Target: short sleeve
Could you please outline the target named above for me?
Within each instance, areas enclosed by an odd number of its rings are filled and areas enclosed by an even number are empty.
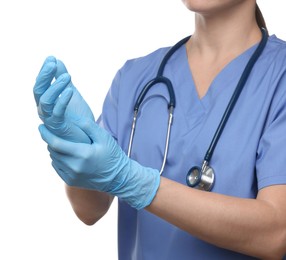
[[[97,121],[98,124],[105,129],[116,139],[117,139],[118,114],[118,97],[121,74],[121,73],[120,69],[116,74],[108,91],[103,104],[102,112]]]
[[[258,185],[258,190],[271,185],[286,184],[286,115],[286,80],[284,75],[279,83],[279,87],[278,87],[274,97],[273,96],[271,107],[269,108],[268,117],[265,123],[265,127],[263,132],[261,136],[257,152],[256,170]]]

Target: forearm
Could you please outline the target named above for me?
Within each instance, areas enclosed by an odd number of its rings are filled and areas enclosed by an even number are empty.
[[[66,193],[68,198],[75,213],[79,219],[88,225],[92,225],[98,221],[102,217],[103,217],[108,210],[113,200],[113,197],[106,193],[97,191],[77,188],[66,185]]]
[[[185,186],[169,180],[165,178],[161,178],[161,183],[156,196],[150,206],[146,208],[149,211],[197,237],[214,245],[242,253],[262,258],[275,257],[276,253],[281,255],[281,242],[285,241],[285,222],[281,221],[276,209],[272,204],[264,200],[252,199],[242,199],[213,193],[205,192],[189,188]]]

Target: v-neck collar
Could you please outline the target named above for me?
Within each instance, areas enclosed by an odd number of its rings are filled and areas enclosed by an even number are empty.
[[[178,61],[181,63],[180,68],[181,72],[180,74],[182,77],[178,79],[178,84],[189,85],[183,89],[190,88],[191,92],[187,91],[191,96],[189,101],[193,103],[192,106],[200,106],[206,112],[222,91],[227,88],[233,88],[232,93],[233,92],[242,73],[245,67],[251,56],[255,50],[258,44],[258,43],[249,48],[245,51],[232,60],[218,73],[211,83],[208,90],[205,95],[201,98],[199,97],[194,81],[191,69],[190,69],[188,61],[186,46],[184,44],[178,51]]]

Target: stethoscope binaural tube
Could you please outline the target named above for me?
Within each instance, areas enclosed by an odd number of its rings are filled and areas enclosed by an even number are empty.
[[[262,38],[260,42],[255,51],[248,62],[245,68],[237,85],[233,94],[223,115],[209,147],[205,155],[202,167],[195,166],[190,169],[187,174],[186,178],[186,182],[188,186],[192,187],[196,187],[201,190],[210,191],[214,184],[215,178],[215,174],[213,168],[208,165],[211,159],[216,146],[232,111],[249,76],[254,65],[264,49],[266,45],[268,37],[267,31],[262,27]]]
[[[134,107],[134,111],[132,127],[129,142],[127,154],[129,158],[131,155],[132,146],[136,127],[137,118],[140,106],[145,96],[152,86],[153,87],[155,84],[162,83],[167,87],[169,93],[170,99],[168,106],[169,114],[167,132],[165,144],[164,155],[163,160],[160,171],[161,175],[165,167],[168,152],[170,137],[171,128],[173,120],[173,113],[175,106],[175,96],[173,88],[171,81],[167,78],[162,76],[157,76],[157,77],[149,81],[145,86],[138,97]]]
[[[168,151],[170,139],[171,128],[173,121],[173,114],[176,104],[174,89],[172,83],[168,78],[163,76],[164,69],[166,64],[175,51],[177,50],[189,40],[190,36],[184,38],[174,45],[167,53],[164,57],[159,67],[156,77],[148,82],[143,88],[136,101],[134,107],[133,121],[132,123],[131,130],[128,147],[128,151],[127,153],[128,157],[131,157],[132,146],[136,127],[137,117],[139,112],[140,106],[149,90],[155,85],[160,83],[164,84],[167,88],[169,95],[168,111],[169,111],[167,131],[165,144],[164,153],[162,164],[160,170],[160,174],[162,174],[164,170],[166,162]]]

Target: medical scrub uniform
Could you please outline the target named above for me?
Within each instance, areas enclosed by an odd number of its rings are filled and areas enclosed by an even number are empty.
[[[210,163],[217,175],[212,192],[243,198],[255,198],[259,190],[270,185],[286,184],[286,43],[274,36],[269,37],[266,47],[256,63],[237,102],[220,138]],[[214,79],[204,97],[200,99],[197,93],[187,59],[186,47],[183,46],[172,55],[165,68],[164,75],[172,81],[176,97],[176,104],[167,160],[163,176],[186,186],[186,174],[191,167],[200,166],[223,114],[246,65],[258,45],[254,45],[229,63]],[[135,210],[120,199],[118,220],[119,260],[150,260],[221,259],[252,259],[250,257],[220,248],[200,240],[161,219],[145,210]],[[106,97],[99,123],[113,135],[123,149],[127,151],[135,101],[145,84],[156,75],[162,59],[170,48],[162,48],[146,56],[127,61],[125,65],[119,70]],[[168,104],[169,96],[165,86],[159,83],[149,91],[141,106],[134,138],[131,158],[143,165],[160,170],[163,158],[168,117]]]

